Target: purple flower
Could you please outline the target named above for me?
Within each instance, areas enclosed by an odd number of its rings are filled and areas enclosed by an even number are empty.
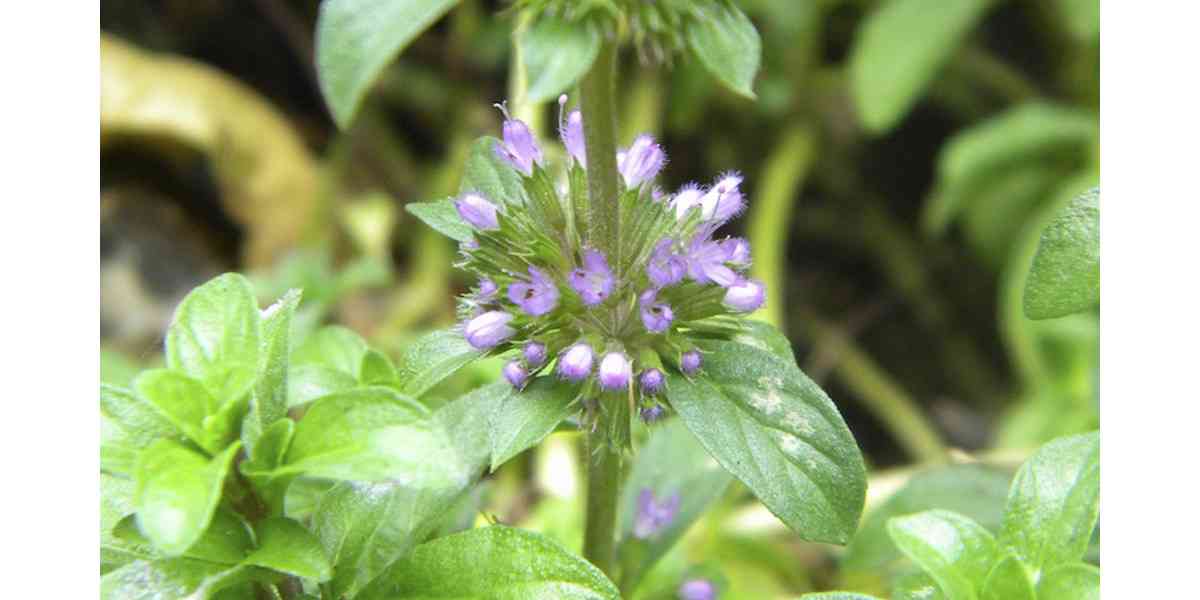
[[[650,135],[644,134],[637,137],[628,149],[618,155],[618,168],[628,188],[633,188],[656,176],[666,162],[666,156],[661,148]]]
[[[609,352],[604,356],[599,367],[598,379],[602,390],[616,391],[625,389],[629,386],[632,375],[632,367],[629,359],[622,352]]]
[[[692,241],[685,257],[689,276],[695,281],[702,284],[713,283],[726,287],[736,282],[738,278],[738,274],[724,264],[728,258],[728,254],[721,244],[698,235]]]
[[[519,281],[510,284],[508,291],[508,296],[510,300],[528,314],[532,316],[538,316],[543,315],[551,311],[557,306],[559,295],[558,289],[554,282],[541,270],[531,266],[528,270],[531,278],[529,282]]]
[[[475,295],[475,300],[480,303],[490,303],[494,298],[499,288],[494,281],[486,277],[479,279],[477,291]]]
[[[657,534],[668,526],[674,520],[680,505],[680,497],[678,493],[673,494],[661,502],[656,501],[653,492],[650,488],[643,488],[640,492],[638,498],[638,508],[633,529],[633,534],[636,538],[645,539]]]
[[[543,365],[547,356],[547,351],[546,346],[541,342],[531,341],[526,343],[523,349],[523,355],[527,364],[532,368],[537,368]]]
[[[715,600],[717,596],[717,592],[715,586],[709,581],[705,579],[695,579],[684,582],[678,589],[677,594],[678,600]]]
[[[495,149],[496,154],[526,176],[532,176],[533,166],[542,162],[542,152],[528,126],[522,121],[509,118],[506,110],[501,105],[500,107],[506,118],[502,127],[502,133],[503,141],[496,144]]]
[[[678,283],[684,277],[687,267],[684,258],[671,252],[674,240],[665,238],[657,243],[651,255],[646,268],[648,276],[655,286],[661,288]]]
[[[665,374],[659,369],[653,367],[643,370],[639,377],[639,382],[643,393],[651,396],[659,394],[665,388]],[[656,406],[651,408],[659,408],[659,415],[661,412],[661,408]],[[645,418],[645,410],[650,410],[646,408],[643,412],[643,418]]]
[[[503,366],[502,373],[506,380],[515,388],[519,390],[523,388],[527,382],[529,377],[529,373],[525,366],[518,360],[511,360]]]
[[[658,421],[664,416],[665,412],[662,406],[656,404],[652,406],[643,408],[640,411],[640,416],[643,422],[648,425]]]
[[[614,280],[612,272],[603,253],[592,249],[585,249],[583,253],[583,267],[572,270],[567,277],[572,287],[579,295],[586,306],[594,306],[603,302],[612,293]]]
[[[586,168],[586,161],[585,142],[581,111],[573,110],[567,116],[564,124],[560,126],[560,136],[565,147],[569,154],[581,167]]]
[[[743,238],[729,238],[720,243],[727,256],[727,262],[740,266],[749,266],[751,262],[751,252],[749,242]]]
[[[593,361],[593,352],[590,346],[581,342],[569,347],[560,357],[558,361],[557,370],[560,377],[569,381],[581,381],[590,375]]]
[[[514,335],[516,331],[507,324],[512,320],[513,315],[502,311],[489,311],[475,317],[466,323],[464,330],[464,337],[473,347],[479,350],[488,350],[496,346]]]
[[[676,213],[677,220],[682,220],[690,209],[696,206],[700,206],[704,193],[702,189],[695,183],[687,183],[676,194],[671,201]]]
[[[641,320],[646,329],[652,333],[662,333],[670,327],[674,317],[673,312],[669,304],[661,302],[656,302],[656,289],[651,289],[642,293],[639,299]]]
[[[698,351],[692,350],[682,354],[680,361],[680,368],[683,373],[687,375],[692,375],[699,371],[702,365],[702,356]]]
[[[740,213],[745,207],[744,198],[740,191],[739,186],[743,179],[740,174],[731,172],[722,176],[712,188],[705,193],[701,201],[702,211],[702,218],[706,221],[713,220],[719,222],[724,222]]]
[[[495,230],[499,228],[496,205],[481,195],[473,192],[467,192],[457,199],[454,204],[460,217],[469,224],[477,229],[484,230]]]
[[[760,281],[749,279],[742,279],[728,287],[723,300],[724,305],[738,312],[749,312],[758,309],[765,302],[765,287]]]

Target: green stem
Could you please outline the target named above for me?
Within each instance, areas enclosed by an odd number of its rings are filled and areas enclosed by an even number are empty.
[[[608,427],[600,421],[594,429],[586,434],[587,492],[585,534],[583,552],[584,557],[601,570],[611,579],[616,580],[615,567],[615,531],[621,468],[621,451],[608,442]]]
[[[615,134],[616,130],[614,82],[617,50],[615,41],[605,41],[589,72],[580,82],[581,108],[583,119],[588,178],[589,211],[587,232],[589,242],[607,255],[611,264],[620,265],[620,233]]]

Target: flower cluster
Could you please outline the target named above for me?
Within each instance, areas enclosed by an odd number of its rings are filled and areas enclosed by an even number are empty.
[[[717,229],[745,209],[741,175],[725,173],[708,187],[688,183],[674,194],[665,194],[653,183],[668,159],[652,136],[641,135],[615,157],[623,186],[616,204],[620,223],[619,243],[613,248],[601,248],[588,237],[587,169],[582,116],[577,109],[559,118],[559,132],[569,160],[557,177],[549,170],[541,147],[526,124],[506,114],[494,151],[500,162],[519,173],[523,188],[516,198],[490,198],[475,190],[464,193],[454,200],[459,217],[473,228],[473,238],[462,244],[460,266],[478,276],[478,283],[462,301],[463,335],[475,349],[497,353],[516,351],[503,370],[504,377],[519,390],[543,369],[561,379],[587,386],[585,398],[593,392],[624,392],[637,397],[643,420],[655,420],[664,414],[657,400],[667,386],[664,369],[673,368],[689,376],[702,369],[703,358],[694,340],[735,329],[737,318],[762,306],[765,294],[763,283],[746,276],[751,261],[749,244],[742,238],[715,238]]]

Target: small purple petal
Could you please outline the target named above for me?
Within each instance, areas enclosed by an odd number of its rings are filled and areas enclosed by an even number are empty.
[[[665,164],[666,156],[661,148],[650,135],[644,134],[637,137],[628,149],[618,155],[618,169],[623,177],[627,187],[632,188],[655,177]]]
[[[704,196],[704,192],[696,183],[688,183],[681,188],[672,199],[671,202],[676,212],[677,220],[682,220],[691,208],[701,205],[701,201]]]
[[[628,358],[622,352],[609,352],[604,356],[599,367],[598,377],[601,388],[610,391],[616,391],[628,388],[632,375],[632,367]]]
[[[493,300],[498,290],[498,286],[490,278],[484,277],[479,280],[477,291],[475,295],[475,300],[480,303],[488,303]]]
[[[669,328],[674,318],[672,309],[668,303],[656,302],[656,290],[651,289],[642,293],[639,300],[640,308],[640,317],[646,329],[653,333],[662,333]]]
[[[594,356],[591,347],[584,343],[577,343],[567,349],[560,357],[558,361],[557,370],[560,377],[569,381],[580,381],[590,376]]]
[[[751,262],[751,252],[749,242],[743,238],[730,238],[720,243],[722,249],[726,254],[726,261],[739,266],[749,266]]]
[[[675,254],[671,250],[675,241],[667,237],[657,243],[647,265],[647,275],[656,287],[662,288],[677,283],[683,279],[687,268],[684,258]]]
[[[665,388],[665,374],[660,369],[654,368],[647,368],[639,375],[639,382],[643,393],[651,396],[659,394]],[[651,408],[659,408],[661,414],[661,408],[656,406]],[[643,410],[643,419],[646,413]]]
[[[489,350],[511,337],[517,332],[507,324],[513,319],[513,315],[502,311],[489,311],[473,318],[464,327],[464,338],[475,348],[481,350]]]
[[[724,305],[738,312],[748,312],[756,310],[763,305],[765,298],[765,286],[758,280],[742,279],[727,288],[723,301]]]
[[[681,500],[678,493],[672,495],[663,502],[656,501],[653,492],[650,488],[643,488],[640,492],[638,498],[638,508],[634,523],[633,534],[636,538],[645,539],[657,534],[670,525],[677,515]]]
[[[572,270],[568,277],[569,283],[587,306],[594,306],[603,302],[611,294],[614,284],[614,280],[612,272],[603,253],[590,249],[584,249],[583,267]]]
[[[464,194],[455,201],[455,206],[460,217],[466,222],[477,229],[484,230],[494,230],[499,228],[496,205],[491,202],[481,195],[473,192],[469,192]]]
[[[720,178],[714,186],[705,193],[701,201],[702,211],[702,218],[706,221],[713,220],[719,222],[724,222],[740,213],[745,208],[745,201],[739,187],[743,179],[741,175],[736,173],[727,173]]]
[[[705,579],[694,579],[685,582],[680,586],[677,592],[677,596],[679,600],[715,600],[717,596],[717,591],[715,586],[709,581]]]
[[[532,176],[533,166],[542,162],[542,152],[528,126],[522,121],[515,119],[506,119],[502,125],[503,141],[497,144],[495,148],[496,154],[526,176]]]
[[[527,342],[523,349],[523,355],[526,362],[531,368],[537,368],[543,365],[547,357],[547,351],[546,346],[542,343],[534,341]]]
[[[519,281],[509,285],[508,296],[510,300],[528,314],[532,316],[541,316],[553,310],[558,305],[559,293],[557,286],[541,269],[529,266],[530,282]]]
[[[515,388],[519,390],[523,388],[527,382],[529,377],[529,373],[525,366],[518,360],[512,360],[505,364],[502,370],[503,375],[508,382]]]
[[[683,373],[687,375],[692,375],[699,371],[702,365],[702,356],[698,351],[692,350],[682,354],[680,362],[680,368]]]
[[[701,236],[697,236],[690,245],[686,257],[687,267],[689,276],[695,281],[702,284],[713,283],[726,287],[738,281],[738,274],[724,264],[728,256],[727,252],[720,243],[705,239]]]
[[[567,117],[565,123],[560,129],[560,135],[563,143],[570,156],[581,165],[580,166],[586,169],[586,156],[585,141],[583,129],[582,116],[580,110],[573,110]]]

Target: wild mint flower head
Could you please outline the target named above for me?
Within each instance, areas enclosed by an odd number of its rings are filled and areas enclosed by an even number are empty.
[[[621,216],[618,234],[609,239],[590,239],[589,204],[583,115],[569,108],[563,98],[557,132],[569,157],[564,166],[547,164],[537,138],[526,124],[504,112],[500,140],[491,141],[489,177],[474,182],[469,178],[453,206],[472,235],[460,244],[460,266],[480,281],[463,299],[463,334],[473,347],[508,358],[503,376],[518,389],[538,377],[554,377],[568,385],[577,385],[585,406],[598,407],[594,402],[631,402],[627,416],[661,417],[670,407],[663,393],[672,372],[693,376],[703,371],[697,342],[737,332],[743,315],[760,307],[767,295],[761,283],[749,278],[751,250],[745,239],[720,236],[720,227],[745,209],[744,178],[730,171],[704,184],[686,184],[673,192],[663,190],[657,178],[669,161],[665,149],[650,135],[636,136],[616,158],[619,191],[612,201]]]

